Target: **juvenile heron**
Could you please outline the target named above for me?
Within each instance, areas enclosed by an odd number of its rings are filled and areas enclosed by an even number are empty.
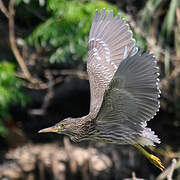
[[[90,110],[89,114],[80,118],[67,118],[61,121],[54,126],[40,130],[39,133],[50,132],[54,132],[67,135],[74,141],[90,140],[101,141],[118,144],[131,144],[138,148],[145,156],[149,161],[162,170],[164,169],[164,167],[159,159],[145,150],[142,146],[152,146],[156,143],[160,143],[160,139],[154,133],[150,128],[147,128],[147,122],[155,116],[160,107],[160,103],[158,99],[160,96],[160,91],[158,87],[159,75],[157,65],[156,67],[157,62],[154,56],[148,52],[138,51],[135,40],[132,37],[132,33],[124,19],[121,19],[119,14],[113,17],[113,10],[106,14],[105,9],[103,9],[100,13],[96,10],[89,35],[88,48],[87,70],[89,78],[91,95]]]

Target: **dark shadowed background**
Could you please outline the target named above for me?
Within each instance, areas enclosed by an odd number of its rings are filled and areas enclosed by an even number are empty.
[[[67,117],[79,117],[88,113],[90,101],[89,83],[86,68],[87,49],[88,35],[95,10],[105,8],[109,10],[113,9],[115,14],[119,13],[129,22],[138,47],[150,50],[156,56],[160,70],[161,107],[160,111],[154,119],[147,124],[152,128],[161,139],[162,143],[155,148],[147,149],[161,158],[166,167],[170,166],[174,157],[177,161],[173,175],[173,179],[180,180],[180,63],[180,2],[176,0],[109,0],[105,1],[95,0],[39,0],[35,1],[25,0],[0,0],[0,123],[0,179],[25,180],[44,180],[48,179],[61,180],[95,180],[99,179],[118,180],[138,177],[142,179],[165,179],[165,173],[158,177],[161,172],[147,161],[136,149],[130,146],[123,146],[92,142],[73,143],[66,137],[55,134],[37,134],[39,130],[50,126]]]

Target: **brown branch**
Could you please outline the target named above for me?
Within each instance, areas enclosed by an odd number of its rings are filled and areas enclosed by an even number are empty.
[[[168,180],[172,180],[172,178],[175,168],[177,162],[175,158],[174,160],[173,158],[172,163],[170,167],[169,174],[168,172],[167,178]]]
[[[8,18],[9,18],[9,13],[5,6],[4,5],[2,1],[3,0],[0,0],[0,9],[4,15]]]
[[[74,76],[84,80],[88,80],[88,76],[86,72],[78,70],[68,69],[69,70],[65,69],[67,70],[53,71],[55,75],[71,76]]]
[[[176,168],[177,161],[175,160],[177,159],[172,159],[172,161],[171,165],[162,172],[156,179],[157,180],[162,180],[167,178],[168,180],[172,180],[173,173]]]
[[[26,66],[22,57],[19,52],[18,48],[17,48],[15,40],[14,23],[14,14],[15,16],[14,6],[15,0],[10,0],[9,5],[9,6],[8,10],[7,10],[2,1],[3,0],[0,0],[0,9],[3,13],[8,19],[9,31],[9,36],[10,46],[13,52],[13,53],[17,60],[22,70],[22,71],[27,79],[30,79],[31,77],[31,76]],[[9,13],[8,11],[9,9]]]
[[[142,178],[138,178],[136,177],[136,173],[134,172],[132,172],[132,178],[126,178],[122,180],[145,180]]]
[[[8,20],[9,18],[8,24],[9,22],[9,37],[10,45],[14,55],[15,56],[18,63],[20,67],[26,78],[27,79],[31,82],[32,82],[32,79],[30,74],[27,68],[23,58],[22,57],[17,47],[15,40],[14,23],[14,14],[15,16],[14,6],[15,0],[10,0],[9,7],[9,16]]]
[[[53,87],[54,83],[52,74],[51,74],[50,70],[46,70],[46,72],[45,73],[48,80],[48,87],[47,92],[44,98],[43,103],[41,107],[42,110],[43,108],[44,112],[47,108],[50,102],[50,101],[52,98],[54,94]]]
[[[42,89],[46,88],[47,86],[46,84],[40,81],[40,80],[33,77],[31,75],[29,71],[21,54],[20,53],[16,43],[15,36],[15,25],[14,20],[15,12],[14,8],[15,0],[10,0],[8,10],[6,9],[5,5],[4,5],[2,0],[0,0],[0,9],[4,15],[8,18],[9,32],[9,40],[11,49],[22,71],[22,77],[30,82],[28,85],[29,87],[39,89],[39,88]]]

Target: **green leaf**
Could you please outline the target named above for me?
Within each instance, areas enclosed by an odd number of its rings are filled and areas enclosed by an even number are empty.
[[[114,14],[117,14],[118,10],[115,6],[111,5],[106,2],[102,1],[96,1],[96,3],[92,2],[86,2],[82,3],[81,1],[77,0],[47,0],[47,10],[51,13],[51,17],[46,21],[38,26],[33,32],[27,39],[27,42],[31,45],[36,47],[40,46],[45,48],[47,45],[50,52],[49,62],[52,63],[63,62],[68,63],[72,63],[78,60],[85,60],[87,56],[88,36],[91,25],[92,20],[96,9],[102,10],[104,7],[108,11],[112,9],[114,10]]]
[[[4,119],[8,117],[10,117],[9,110],[9,106],[18,103],[22,105],[25,105],[28,99],[27,98],[22,92],[21,89],[21,85],[22,81],[20,79],[16,78],[14,71],[14,66],[10,63],[5,62],[1,62],[0,65],[0,135],[4,135],[8,132],[7,131],[2,121]]]

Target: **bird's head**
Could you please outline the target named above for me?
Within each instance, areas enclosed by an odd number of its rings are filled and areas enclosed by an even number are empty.
[[[63,120],[51,127],[46,128],[39,131],[38,133],[42,133],[53,132],[60,134],[64,134],[69,136],[72,137],[70,136],[75,136],[77,131],[76,121],[75,118],[67,118]]]

